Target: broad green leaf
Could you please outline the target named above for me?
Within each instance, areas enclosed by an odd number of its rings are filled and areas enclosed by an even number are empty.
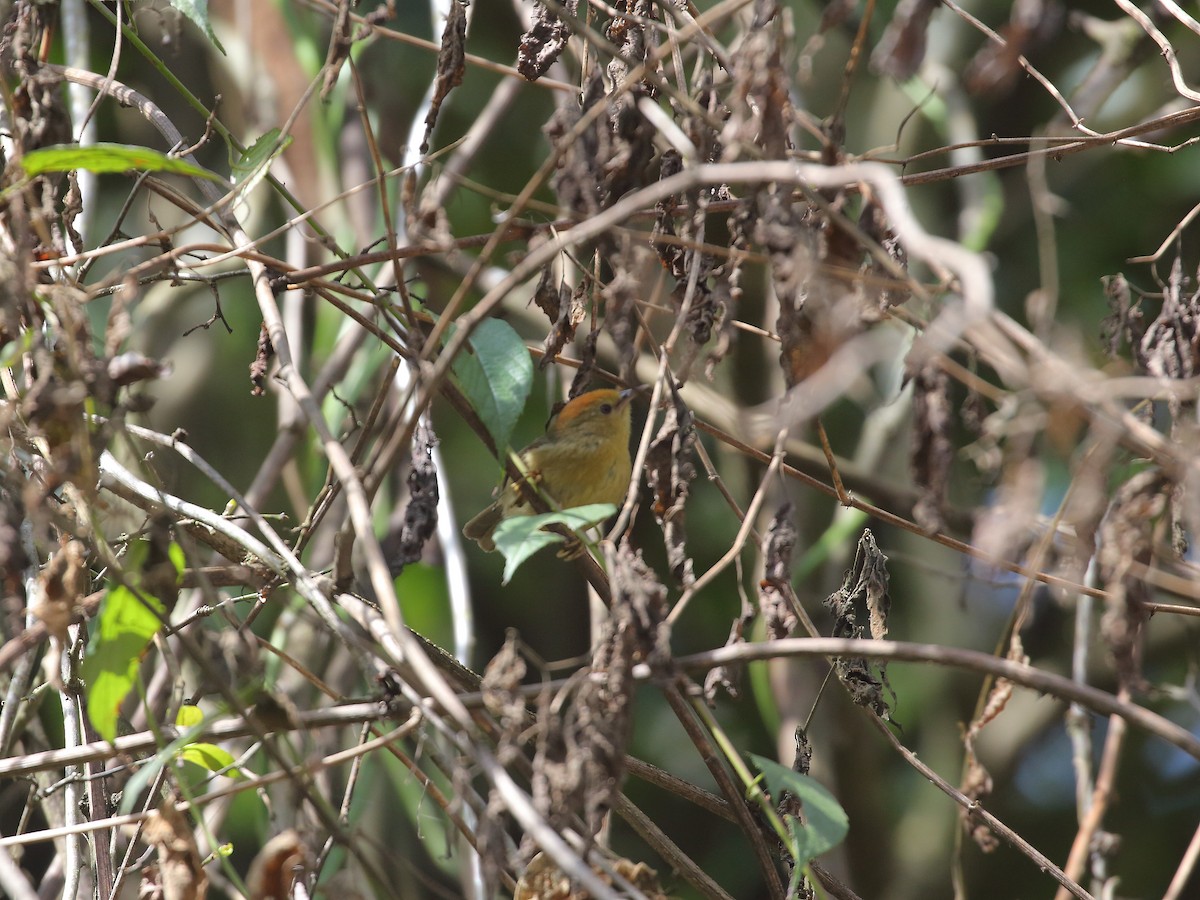
[[[802,824],[790,815],[787,820],[794,838],[793,854],[797,866],[802,866],[841,843],[848,831],[848,818],[844,810],[830,792],[817,781],[767,758],[751,754],[750,757],[765,779],[772,797],[777,800],[785,790],[801,800],[806,823]]]
[[[87,686],[88,716],[98,734],[107,741],[115,737],[119,707],[135,682],[139,662],[151,640],[161,627],[165,608],[160,600],[139,590],[141,574],[148,555],[149,542],[141,541],[134,544],[125,558],[125,578],[129,585],[115,584],[109,588],[97,619],[97,626],[82,666],[81,676]],[[178,580],[185,565],[182,549],[173,542],[167,550]]]
[[[515,516],[504,520],[496,527],[493,537],[496,547],[506,559],[502,583],[507,584],[519,566],[537,551],[564,540],[563,536],[542,529],[549,524],[562,524],[574,530],[579,531],[603,522],[615,513],[617,507],[612,504],[594,504],[561,511],[529,516]]]
[[[214,33],[209,20],[208,11],[208,0],[171,0],[171,5],[182,13],[201,29],[221,54],[226,56],[226,52]]]
[[[486,319],[472,334],[469,341],[470,352],[461,352],[454,361],[452,370],[458,385],[494,439],[497,449],[502,452],[507,448],[512,431],[524,407],[532,385],[533,367],[529,352],[519,335],[502,319]]]
[[[89,719],[101,737],[110,741],[115,737],[119,706],[133,686],[141,656],[163,623],[155,611],[164,612],[161,602],[152,597],[145,597],[145,602],[122,584],[109,589],[99,614],[96,637],[84,661],[81,674],[86,684]]]
[[[118,173],[134,170],[171,173],[220,180],[216,174],[180,159],[171,157],[146,147],[108,143],[99,143],[88,146],[70,145],[56,145],[32,151],[22,157],[21,166],[30,177],[50,172],[62,172],[80,169],[97,173]]]
[[[228,751],[214,744],[203,742],[187,744],[179,753],[179,758],[184,761],[192,763],[211,772],[216,772],[228,769],[224,774],[231,778],[239,778],[243,775],[238,769],[229,767],[234,766],[235,759]]]

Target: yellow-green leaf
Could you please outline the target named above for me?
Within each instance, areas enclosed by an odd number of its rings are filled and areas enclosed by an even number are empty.
[[[214,744],[203,742],[196,742],[184,746],[178,755],[181,760],[192,763],[211,772],[218,772],[224,770],[223,774],[231,778],[239,778],[243,776],[238,769],[233,768],[235,761],[233,756],[229,752]]]
[[[133,170],[171,173],[220,180],[216,174],[180,159],[171,157],[146,147],[111,143],[99,143],[88,146],[71,145],[55,145],[31,151],[23,156],[20,161],[23,170],[30,177],[46,173],[84,170],[96,173],[119,173]]]

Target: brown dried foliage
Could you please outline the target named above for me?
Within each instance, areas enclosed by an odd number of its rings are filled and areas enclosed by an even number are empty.
[[[759,586],[759,609],[766,627],[768,639],[780,639],[788,637],[796,626],[797,618],[790,604],[792,556],[798,537],[793,520],[793,505],[789,502],[784,504],[776,514],[763,541],[762,554],[764,562],[764,574]]]
[[[541,3],[535,3],[532,24],[520,40],[517,62],[518,71],[529,81],[534,81],[541,77],[559,57],[565,48],[571,32],[568,26],[553,12]],[[570,16],[576,15],[579,0],[565,0],[561,5],[565,13]]]
[[[662,426],[650,446],[646,459],[646,475],[653,513],[662,530],[670,570],[677,583],[687,587],[694,579],[692,561],[687,553],[685,525],[685,507],[691,483],[696,473],[691,458],[695,435],[690,412],[677,391],[671,390],[672,404],[667,409]]]
[[[863,626],[857,624],[858,608],[867,612],[871,637],[881,639],[887,634],[887,618],[890,607],[888,587],[887,557],[881,553],[870,530],[864,530],[858,543],[853,564],[845,574],[841,587],[823,602],[835,618],[831,637],[857,638],[864,634]],[[840,657],[834,660],[835,672],[855,703],[865,707],[884,719],[890,718],[890,705],[885,698],[885,691],[889,691],[884,663],[873,666],[867,659]]]
[[[922,493],[914,509],[914,517],[921,527],[932,533],[943,529],[944,523],[942,509],[945,502],[954,450],[951,434],[954,419],[950,395],[950,380],[947,374],[935,364],[922,366],[913,376],[913,438],[911,456],[913,479]]]
[[[630,737],[633,695],[636,684],[632,677],[632,667],[641,661],[661,666],[669,656],[669,628],[666,623],[666,591],[643,560],[625,543],[612,553],[610,575],[613,592],[612,613],[594,653],[590,672],[594,677],[577,678],[555,698],[544,696],[539,706],[540,731],[534,763],[533,802],[550,823],[562,828],[577,816],[583,820],[588,838],[596,834],[623,779],[626,747]]]

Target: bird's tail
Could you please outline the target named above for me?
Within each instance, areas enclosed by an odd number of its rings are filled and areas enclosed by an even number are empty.
[[[477,542],[481,549],[487,552],[495,551],[495,545],[491,535],[504,516],[499,502],[494,502],[467,522],[463,528],[464,536]]]

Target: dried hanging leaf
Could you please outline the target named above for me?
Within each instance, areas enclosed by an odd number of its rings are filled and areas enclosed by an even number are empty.
[[[569,389],[569,397],[573,398],[588,390],[592,382],[596,366],[597,344],[601,328],[601,322],[597,320],[585,338],[580,349],[580,363]]]
[[[462,0],[450,0],[438,55],[435,84],[425,122],[425,133],[419,150],[423,154],[427,152],[442,104],[452,89],[461,84],[465,70],[465,50],[467,19],[466,13],[467,3]]]
[[[275,352],[265,322],[260,327],[260,331],[255,358],[249,367],[252,386],[251,395],[257,397],[265,395],[266,390],[265,386],[267,373]]]
[[[890,270],[872,256],[868,257],[860,269],[858,284],[860,293],[861,313],[864,320],[873,321],[881,319],[890,308],[907,302],[912,295],[907,286],[897,280]],[[909,266],[907,252],[894,231],[882,206],[875,198],[874,193],[869,193],[859,218],[858,226],[867,239],[878,245],[904,272]]]
[[[574,339],[578,325],[586,318],[587,312],[585,301],[587,287],[581,282],[573,291],[567,292],[565,285],[559,287],[555,314],[552,327],[544,342],[545,353],[539,363],[539,368],[544,369],[556,361],[558,355],[566,344]]]
[[[716,267],[714,255],[696,249],[707,206],[714,195],[713,189],[703,188],[688,192],[686,204],[694,211],[682,231],[676,230],[675,217],[684,199],[678,193],[661,199],[656,206],[656,218],[651,240],[664,266],[677,281],[671,296],[679,309],[687,305],[685,325],[693,351],[709,341],[714,324],[724,312],[724,307],[714,294],[711,278]],[[683,170],[682,159],[677,151],[671,149],[664,152],[660,164],[660,181]],[[687,363],[677,366],[677,377],[685,381],[687,367]]]
[[[605,117],[597,117],[581,130],[577,128],[584,115],[597,104],[606,102],[603,79],[598,69],[593,67],[585,82],[584,95],[579,108],[569,105],[559,107],[545,126],[544,131],[555,149],[557,162],[552,184],[559,205],[572,215],[582,220],[600,211],[601,187],[604,179],[598,163],[609,150],[610,136]]]
[[[685,258],[686,252],[677,239],[678,235],[675,225],[675,216],[680,205],[681,199],[679,194],[671,194],[659,200],[655,207],[655,222],[652,232],[651,240],[664,267],[678,280],[686,276]],[[683,171],[682,157],[678,151],[672,148],[663,152],[660,162],[659,173],[660,181],[665,180]]]
[[[972,801],[978,801],[990,795],[993,789],[993,780],[986,768],[977,757],[975,746],[976,739],[984,727],[997,719],[1006,707],[1014,691],[1014,684],[1006,678],[997,678],[992,685],[982,709],[969,725],[963,736],[965,754],[963,780],[959,790]],[[985,821],[973,819],[970,808],[962,808],[959,812],[964,828],[983,852],[991,852],[1000,844]],[[1014,632],[1006,659],[1026,666],[1030,659],[1024,652],[1019,635]]]
[[[164,900],[203,900],[206,894],[208,883],[192,833],[184,816],[176,809],[173,801],[167,800],[145,820],[141,838],[156,850],[158,855],[157,888]]]
[[[64,646],[68,640],[68,629],[82,599],[86,595],[90,582],[90,573],[87,566],[87,550],[84,544],[77,540],[68,540],[51,557],[39,575],[39,599],[30,611],[45,624],[48,634]]]
[[[709,670],[704,680],[703,691],[706,700],[710,705],[715,703],[718,690],[724,690],[731,698],[736,699],[740,696],[742,665],[722,665]],[[740,614],[732,623],[730,633],[724,646],[729,647],[739,645],[745,641],[745,634],[757,612],[743,595]]]
[[[784,159],[791,148],[788,130],[794,118],[794,111],[791,105],[783,53],[788,43],[778,14],[778,3],[773,0],[758,0],[754,12],[755,24],[732,55],[732,89],[728,95],[730,116],[721,139],[726,146],[747,145],[762,147],[765,158]]]
[[[553,12],[541,3],[536,3],[532,15],[532,23],[520,40],[517,61],[517,68],[521,75],[530,81],[535,81],[545,74],[565,49],[570,33],[569,27]],[[578,0],[563,0],[561,7],[570,18],[577,14]]]
[[[481,684],[484,706],[498,722],[501,730],[497,743],[497,756],[502,765],[508,765],[521,755],[522,736],[530,726],[525,699],[519,691],[527,672],[527,666],[520,652],[515,632],[510,631],[506,637],[505,643],[485,668]]]
[[[1163,293],[1163,304],[1159,313],[1133,348],[1135,361],[1149,375],[1161,378],[1186,379],[1200,373],[1200,289],[1187,293],[1180,259],[1176,257]],[[1179,402],[1176,398],[1172,402],[1173,410],[1178,414]]]
[[[618,13],[609,23],[604,31],[607,39],[619,48],[619,52],[614,54],[607,67],[608,77],[614,86],[621,86],[630,68],[646,61],[648,47],[647,36],[648,28],[647,23],[658,20],[658,3],[653,0],[616,0],[612,8]],[[641,85],[652,97],[658,88],[648,79],[643,78]],[[628,17],[619,13],[629,13]]]
[[[652,91],[642,87],[638,87],[609,101],[608,120],[609,137],[607,142],[609,154],[602,159],[603,185],[601,201],[605,209],[627,194],[651,184],[653,170],[651,165],[655,152],[654,143],[657,131],[637,107],[640,98],[653,96]]]
[[[616,247],[609,252],[607,260],[613,274],[609,282],[603,289],[604,310],[603,327],[613,339],[619,361],[618,374],[625,383],[636,383],[637,334],[638,328],[637,305],[644,297],[646,281],[646,264],[652,264],[651,249],[640,242],[635,247],[628,233],[616,237]]]
[[[646,459],[646,474],[650,492],[653,498],[651,509],[663,531],[668,563],[673,576],[682,586],[690,585],[694,579],[693,566],[686,549],[685,508],[691,482],[695,477],[695,468],[691,461],[692,444],[696,440],[691,412],[672,385],[671,396],[672,401],[657,435],[651,443]]]
[[[640,557],[624,543],[610,553],[609,566],[613,597],[611,614],[594,654],[589,677],[575,679],[551,702],[542,703],[539,719],[542,725],[533,767],[532,792],[535,806],[553,827],[565,826],[578,816],[585,822],[589,837],[596,834],[623,779],[625,753],[632,727],[632,705],[636,684],[631,671],[640,661],[660,666],[669,656],[669,627],[666,622],[666,591]]]
[[[1148,565],[1152,561],[1155,531],[1167,509],[1173,489],[1171,481],[1162,471],[1154,469],[1141,472],[1131,478],[1117,490],[1098,530],[1096,559],[1101,583],[1107,593],[1106,610],[1101,620],[1100,632],[1114,658],[1120,684],[1136,691],[1144,686],[1141,671],[1143,627],[1148,617],[1144,603],[1150,597],[1145,580],[1133,574],[1134,565]]]
[[[810,770],[813,751],[803,726],[797,725],[794,732],[795,753],[791,769],[796,773],[807,776]],[[776,811],[783,818],[792,817],[802,824],[806,822],[802,800],[793,791],[783,790],[777,799]],[[783,862],[789,877],[793,877],[795,864],[794,851],[781,841],[778,846],[778,855]],[[814,896],[809,885],[805,882],[796,896],[796,900],[811,900]],[[802,879],[807,883],[807,876],[801,875]]]
[[[50,648],[43,660],[43,667],[47,681],[57,690],[63,690],[61,675],[62,656],[70,642],[68,629],[78,611],[80,602],[86,594],[90,583],[90,574],[87,564],[87,548],[79,540],[68,540],[49,560],[38,576],[39,589],[37,601],[30,611],[45,625],[50,641]]]
[[[419,561],[423,555],[425,545],[437,530],[439,491],[436,470],[433,459],[433,448],[439,443],[432,429],[423,419],[418,424],[413,436],[412,452],[407,484],[409,497],[400,529],[395,536],[386,538],[384,550],[392,575],[396,576],[409,564]]]
[[[986,768],[981,764],[972,750],[967,750],[964,761],[964,775],[960,789],[964,795],[973,801],[990,795],[993,789],[993,780]],[[971,809],[965,808],[960,811],[963,827],[983,852],[990,853],[999,846],[999,841],[986,823],[973,818]]]
[[[871,632],[881,637],[887,633],[886,620],[889,608],[887,558],[879,550],[870,529],[864,529],[857,546],[854,562],[844,577],[842,586],[824,601],[834,616],[833,637],[858,639],[864,631],[857,623],[856,606],[860,601],[869,612]],[[890,719],[890,706],[884,696],[884,691],[891,692],[886,677],[886,664],[880,663],[874,670],[867,659],[859,657],[839,657],[834,659],[835,671],[855,703],[868,708],[884,719]]]
[[[562,303],[567,291],[566,286],[556,272],[556,267],[553,262],[543,267],[537,284],[534,289],[532,300],[546,315],[552,325],[559,317]],[[527,248],[531,250],[541,242],[531,240]]]
[[[767,631],[768,640],[786,639],[795,627],[797,618],[788,600],[791,587],[791,567],[792,555],[797,538],[797,533],[792,517],[793,508],[791,502],[785,502],[773,519],[769,529],[763,540],[764,576],[759,585],[759,606]]]
[[[705,376],[712,379],[716,366],[723,361],[730,351],[736,332],[734,324],[743,293],[741,283],[744,259],[748,250],[752,223],[749,206],[742,203],[731,213],[728,219],[730,253],[726,260],[716,267],[713,272],[714,280],[718,286],[719,301],[723,308],[719,324],[717,343],[708,355],[705,368]]]
[[[928,532],[933,533],[944,529],[943,510],[954,449],[950,434],[953,423],[949,376],[934,362],[921,367],[913,376],[913,433],[911,455],[913,478],[921,493],[913,511],[914,520]]]
[[[1105,294],[1109,301],[1110,315],[1102,322],[1102,337],[1110,356],[1117,357],[1122,343],[1137,347],[1143,338],[1146,328],[1144,315],[1139,302],[1133,302],[1131,287],[1122,273],[1112,276],[1105,276],[1101,279]]]

